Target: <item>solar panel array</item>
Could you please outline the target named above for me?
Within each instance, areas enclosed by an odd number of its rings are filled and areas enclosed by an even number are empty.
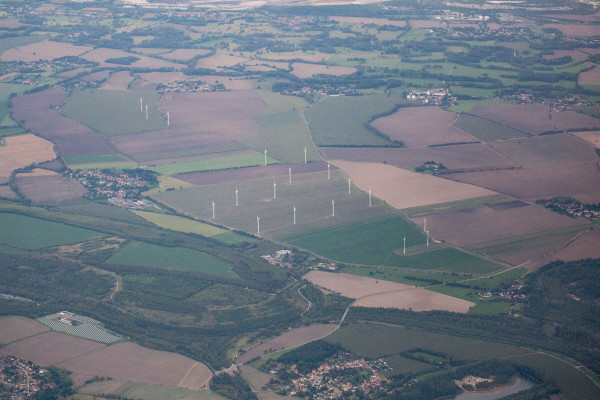
[[[74,336],[99,342],[101,343],[110,344],[121,340],[121,337],[111,334],[98,326],[99,321],[86,317],[74,314],[68,317],[70,319],[79,322],[75,326],[58,320],[64,317],[58,314],[52,314],[38,319],[37,321],[47,326],[55,331],[62,332]]]

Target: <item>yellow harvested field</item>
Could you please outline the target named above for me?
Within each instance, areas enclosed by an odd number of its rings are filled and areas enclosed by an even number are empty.
[[[157,213],[142,211],[136,211],[132,210],[133,213],[160,227],[176,231],[187,233],[195,233],[207,237],[211,237],[228,231],[208,224],[193,220],[177,216]]]
[[[52,60],[66,56],[79,56],[92,49],[92,47],[86,46],[77,46],[67,43],[61,43],[48,40],[42,42],[14,48],[9,49],[3,53],[0,60],[10,62],[15,61],[32,62],[42,60]]]
[[[296,62],[292,64],[292,74],[300,78],[307,78],[319,74],[339,76],[344,75],[349,75],[356,72],[357,68],[351,67],[333,66],[317,64],[312,64]]]
[[[413,286],[343,273],[335,273],[320,271],[311,271],[302,278],[328,290],[339,293],[343,296],[356,299],[352,306],[410,309],[414,311],[428,311],[437,310],[466,313],[474,303],[446,295]]]
[[[386,164],[332,160],[331,163],[348,174],[353,184],[363,191],[371,191],[374,196],[386,202],[396,209],[401,209],[443,203],[493,195],[498,193],[476,186],[452,181],[433,176],[408,171]]]
[[[600,131],[583,131],[581,132],[572,132],[570,133],[590,143],[596,148],[600,149]]]
[[[5,137],[3,146],[0,146],[0,179],[9,177],[13,170],[24,167],[35,162],[42,162],[55,159],[56,155],[53,149],[53,143],[38,137],[32,134],[26,134],[22,135]]]

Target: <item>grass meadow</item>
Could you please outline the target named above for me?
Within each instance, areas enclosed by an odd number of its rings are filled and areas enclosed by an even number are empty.
[[[243,154],[202,159],[190,161],[185,161],[159,165],[149,168],[150,169],[163,175],[172,175],[180,173],[229,169],[263,165],[264,163],[264,153],[255,152],[253,153]],[[267,164],[274,164],[279,162],[267,154]]]
[[[99,232],[27,216],[9,213],[0,213],[0,243],[15,247],[29,249],[36,249],[78,243],[105,236]]]
[[[93,90],[85,90],[73,91],[61,109],[62,114],[87,125],[101,133],[108,136],[159,129],[165,126],[166,120],[162,113],[157,107],[159,100],[159,94],[152,92],[138,92],[103,90]],[[145,106],[148,106],[148,119],[145,118]],[[140,97],[143,101],[142,110],[140,110]]]
[[[107,261],[114,264],[137,265],[158,268],[163,268],[197,272],[221,276],[228,276],[233,277],[238,276],[231,270],[231,265],[217,258],[201,252],[179,247],[168,247],[151,244],[143,242],[132,242],[123,248]]]

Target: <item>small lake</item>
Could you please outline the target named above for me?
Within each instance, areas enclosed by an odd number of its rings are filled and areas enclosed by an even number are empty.
[[[509,386],[505,386],[493,391],[485,392],[466,392],[459,395],[454,398],[454,400],[494,400],[526,390],[534,386],[534,383],[528,380],[518,377],[517,376],[515,383]]]

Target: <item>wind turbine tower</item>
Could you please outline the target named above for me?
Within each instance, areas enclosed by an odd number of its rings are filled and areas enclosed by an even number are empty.
[[[427,248],[429,245],[429,231],[426,231],[427,243]]]
[[[292,182],[292,177],[291,166],[289,169],[289,184],[293,183]]]
[[[406,253],[406,237],[404,237],[403,240],[403,255],[407,254]]]
[[[348,179],[348,193],[350,196],[351,192],[351,181],[352,180]]]
[[[145,119],[148,120],[148,105],[146,105],[145,108],[146,116],[145,114]]]
[[[276,182],[274,182],[273,185],[273,198],[275,199],[277,198],[276,193]]]
[[[143,100],[141,96],[140,99],[140,112],[143,112]]]
[[[369,191],[369,207],[373,206],[372,205],[372,194],[370,189]]]
[[[307,161],[307,149],[305,146],[304,151],[304,162],[306,165]]]
[[[267,151],[265,148],[264,153],[264,164],[266,167],[267,163]]]
[[[236,187],[235,192],[235,205],[237,208],[239,204],[238,201],[238,190]]]
[[[330,165],[328,162],[327,166],[328,174],[328,180],[330,180]]]
[[[293,223],[295,226],[296,222],[296,207],[294,204],[293,209]]]
[[[335,201],[333,200],[331,201],[332,207],[332,217],[335,217]]]
[[[215,203],[216,202],[212,201],[212,218],[214,221],[215,217]]]
[[[260,218],[259,216],[255,217],[257,218],[257,234],[260,234]]]
[[[167,126],[170,126],[170,114],[167,110]]]

